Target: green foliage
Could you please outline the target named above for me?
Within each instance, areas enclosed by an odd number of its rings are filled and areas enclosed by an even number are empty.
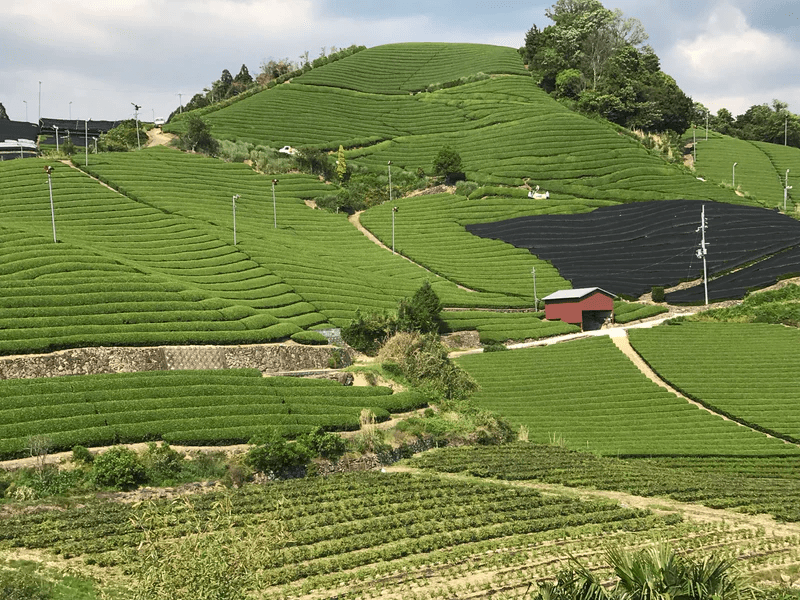
[[[343,146],[341,144],[339,147],[336,164],[336,176],[338,181],[342,182],[345,180],[347,173],[347,166],[346,159]]]
[[[355,319],[341,329],[342,339],[350,346],[358,351],[371,356],[376,355],[381,346],[397,329],[397,320],[395,316],[386,313],[370,312],[364,314],[357,309]]]
[[[451,185],[460,179],[464,179],[463,169],[461,156],[456,150],[449,146],[444,146],[439,151],[434,159],[432,168],[435,175],[443,177],[446,185]]]
[[[91,465],[93,462],[95,457],[85,446],[79,445],[75,445],[72,449],[72,461],[76,463],[81,463],[85,465]]]
[[[315,331],[301,331],[296,333],[292,334],[291,338],[292,340],[301,344],[312,345],[323,345],[328,344],[328,339],[320,333]]]
[[[341,436],[331,432],[325,432],[321,427],[316,427],[311,432],[298,436],[296,443],[306,447],[315,455],[331,460],[335,460],[341,457],[347,451],[347,445],[345,441]]]
[[[198,152],[211,155],[215,155],[219,148],[219,143],[211,135],[210,128],[201,117],[194,114],[190,114],[185,118],[186,128],[186,132],[180,136],[180,146],[184,149],[191,152]]]
[[[232,497],[226,495],[216,499],[212,507],[199,509],[188,498],[168,504],[149,503],[139,507],[132,519],[135,529],[144,537],[139,547],[127,551],[128,568],[135,583],[132,600],[243,600],[249,597],[248,592],[263,585],[257,571],[271,561],[287,536],[279,521],[261,515],[257,522],[244,529],[238,525]],[[186,528],[173,538],[171,529],[178,521]]]
[[[115,446],[96,457],[92,466],[92,478],[95,484],[102,487],[109,487],[122,490],[133,489],[146,480],[146,471],[138,455],[133,451],[123,446]]]
[[[438,296],[431,286],[428,279],[422,285],[411,298],[402,300],[398,307],[397,330],[409,332],[416,331],[422,333],[440,333],[443,328],[443,322],[441,318],[442,304]]]
[[[114,128],[103,134],[99,138],[97,143],[98,151],[103,152],[123,152],[135,150],[138,148],[142,140],[147,141],[147,134],[141,121],[138,124],[138,139],[137,136],[137,121],[134,119],[129,119],[122,122]]]
[[[653,286],[651,292],[651,297],[653,301],[659,303],[664,302],[665,298],[665,292],[663,287],[659,286]]]
[[[402,365],[404,375],[414,386],[435,399],[446,400],[463,400],[479,388],[478,384],[468,373],[451,361],[448,357],[448,348],[441,343],[435,334],[428,334],[420,337],[418,341],[409,347],[403,360]]]
[[[175,482],[179,479],[183,469],[183,456],[179,453],[171,448],[167,442],[159,444],[150,441],[146,450],[140,459],[146,471],[146,479],[151,482],[157,485],[168,485]]]
[[[668,600],[679,598],[690,600],[732,600],[741,598],[741,577],[735,569],[735,559],[708,556],[702,559],[688,558],[675,552],[670,546],[662,544],[633,552],[617,547],[606,550],[605,557],[613,569],[617,581],[610,590],[605,588],[601,579],[578,561],[573,559],[571,566],[559,573],[555,582],[540,585],[534,598],[538,600],[612,600],[635,599]]]
[[[52,600],[54,597],[53,585],[35,573],[30,568],[8,569],[0,567],[0,596],[5,600]]]
[[[245,464],[255,471],[278,478],[303,474],[306,466],[313,456],[313,452],[305,445],[300,443],[289,443],[275,428],[269,428],[265,433],[252,439],[250,444],[256,444],[248,450],[244,460]]]

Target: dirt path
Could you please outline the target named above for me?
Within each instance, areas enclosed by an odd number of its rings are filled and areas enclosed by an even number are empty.
[[[161,128],[154,127],[147,131],[148,141],[145,147],[161,146],[169,145],[173,140],[177,138],[176,134],[164,133]]]
[[[348,221],[352,224],[364,235],[371,241],[380,247],[401,257],[413,264],[440,279],[440,276],[434,273],[422,265],[403,255],[393,251],[392,249],[384,244],[373,234],[360,223],[360,215],[365,211],[360,211],[348,216]],[[465,291],[478,293],[474,290],[453,282],[460,289]]]

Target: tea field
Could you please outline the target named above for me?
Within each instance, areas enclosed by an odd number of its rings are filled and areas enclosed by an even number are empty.
[[[319,426],[327,430],[354,430],[359,428],[361,409],[371,409],[379,421],[387,419],[390,412],[405,412],[426,405],[426,398],[412,392],[394,393],[387,387],[346,387],[332,381],[284,377],[263,378],[258,370],[232,370],[217,371],[167,371],[0,381],[0,460],[27,456],[30,436],[47,436],[54,450],[65,451],[76,445],[97,446],[158,440],[198,446],[241,444],[270,427],[290,438]]]
[[[800,405],[798,401],[799,374],[791,367],[800,357],[800,330],[779,325],[756,323],[706,323],[684,322],[671,326],[631,331],[630,338],[635,349],[660,376],[688,396],[740,422],[795,443],[800,443]]]
[[[685,552],[703,554],[709,550],[739,559],[743,568],[754,577],[798,560],[796,536],[765,536],[754,529],[734,523],[685,523],[675,514],[657,516],[645,510],[626,508],[608,499],[582,500],[562,494],[543,494],[524,486],[439,476],[398,473],[356,473],[326,478],[289,481],[243,489],[234,494],[215,492],[194,496],[187,504],[165,501],[150,504],[96,503],[5,518],[0,537],[0,548],[13,545],[34,551],[50,547],[66,561],[96,564],[95,577],[125,581],[123,573],[136,568],[138,546],[143,553],[151,549],[147,543],[140,547],[151,514],[162,515],[159,528],[150,530],[151,539],[166,540],[191,532],[197,515],[218,514],[221,506],[230,506],[221,523],[232,523],[209,534],[228,541],[230,552],[242,552],[241,543],[257,546],[261,560],[256,566],[260,581],[258,598],[324,598],[344,594],[366,598],[496,597],[499,593],[518,597],[532,582],[552,575],[573,556],[602,571],[602,549],[615,545],[635,547],[657,538],[667,539]],[[273,535],[256,535],[265,529]]]
[[[800,449],[699,409],[653,383],[605,336],[544,347],[461,357],[457,362],[478,381],[481,388],[473,397],[479,406],[502,414],[516,426],[527,426],[531,442],[562,444],[569,448],[613,456],[762,456],[800,453]]]

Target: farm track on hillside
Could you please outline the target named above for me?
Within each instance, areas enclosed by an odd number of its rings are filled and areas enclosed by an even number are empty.
[[[410,258],[394,251],[378,239],[375,235],[363,226],[360,221],[360,215],[365,211],[359,211],[348,217],[348,221],[356,227],[358,231],[362,233],[368,239],[383,249],[398,255],[416,266],[437,277],[441,277],[420,264],[415,262]],[[477,293],[477,291],[466,287],[456,283],[458,288],[469,292],[473,292]]]

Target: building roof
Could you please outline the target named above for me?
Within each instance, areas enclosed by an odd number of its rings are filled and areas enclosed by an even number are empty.
[[[595,292],[599,292],[612,298],[616,298],[615,295],[598,287],[593,287],[589,288],[582,288],[562,290],[557,291],[549,295],[542,300],[546,301],[571,300],[580,300],[587,297]]]

